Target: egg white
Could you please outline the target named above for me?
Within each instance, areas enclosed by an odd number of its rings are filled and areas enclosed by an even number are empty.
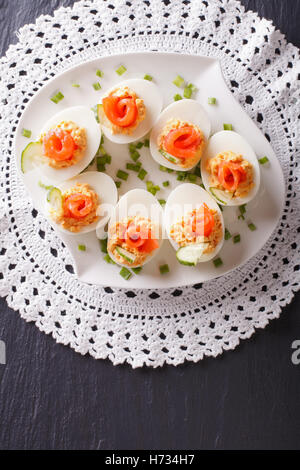
[[[82,227],[80,231],[75,233],[65,229],[58,223],[57,223],[50,218],[52,224],[59,230],[70,235],[79,235],[83,233],[87,233],[97,229],[97,235],[102,234],[105,226],[108,222],[110,217],[117,202],[118,194],[116,186],[111,177],[106,174],[101,172],[92,171],[90,172],[86,172],[62,183],[56,186],[62,193],[73,187],[78,183],[83,184],[87,184],[98,194],[100,208],[99,219],[90,225]],[[45,205],[46,214],[49,216],[50,204],[46,200]],[[46,193],[45,195],[45,201],[46,199]]]
[[[209,140],[205,153],[201,161],[201,175],[203,183],[208,192],[211,185],[210,180],[210,174],[206,169],[207,161],[222,152],[231,151],[237,154],[241,154],[253,167],[254,177],[254,186],[247,196],[232,199],[228,198],[227,199],[224,193],[224,201],[228,204],[223,204],[219,201],[217,202],[223,205],[236,206],[247,203],[255,197],[260,185],[260,170],[257,158],[250,144],[239,134],[233,131],[220,131],[212,136]]]
[[[66,168],[59,169],[55,169],[46,164],[46,163],[39,166],[39,170],[48,178],[54,182],[59,182],[64,181],[77,175],[87,167],[94,157],[100,144],[101,136],[101,129],[95,118],[94,113],[91,109],[85,106],[77,106],[73,107],[67,108],[56,114],[48,120],[41,130],[40,135],[48,132],[52,128],[64,121],[72,121],[80,127],[86,129],[87,142],[87,146],[82,159],[76,164]]]
[[[205,262],[210,260],[215,257],[222,247],[224,240],[224,222],[221,210],[218,205],[208,192],[203,189],[198,185],[190,183],[183,183],[171,192],[166,202],[164,214],[164,224],[167,235],[171,244],[176,252],[179,248],[179,245],[171,238],[170,234],[171,226],[178,221],[185,215],[195,209],[198,209],[205,202],[209,208],[217,211],[222,223],[222,227],[223,235],[214,252],[207,254],[203,254],[199,262]]]
[[[163,101],[161,94],[157,86],[153,83],[144,79],[131,79],[118,83],[104,93],[101,97],[100,103],[102,103],[102,98],[117,88],[125,87],[126,86],[134,91],[139,98],[143,99],[146,109],[146,114],[145,118],[130,135],[121,134],[112,134],[110,129],[102,125],[102,130],[105,136],[111,141],[120,144],[127,144],[138,140],[144,137],[148,133],[155,123],[162,109]]]
[[[178,101],[171,104],[163,110],[158,119],[151,132],[150,139],[150,152],[155,161],[159,164],[174,170],[187,171],[194,167],[195,164],[187,168],[183,168],[179,165],[170,162],[160,154],[157,142],[159,136],[162,130],[170,119],[178,119],[182,121],[187,121],[199,127],[202,131],[207,141],[208,140],[211,132],[211,123],[208,115],[199,102],[189,99],[184,99],[179,101]]]
[[[158,230],[158,239],[159,247],[151,254],[147,258],[143,265],[147,263],[157,255],[163,243],[163,238],[164,234],[163,229],[163,212],[161,206],[156,198],[150,193],[142,189],[134,189],[129,191],[121,197],[113,212],[109,223],[108,232],[109,234],[110,227],[115,223],[130,216],[140,215],[150,219],[156,226]],[[118,264],[125,266],[118,262],[112,252],[108,250],[110,257]]]

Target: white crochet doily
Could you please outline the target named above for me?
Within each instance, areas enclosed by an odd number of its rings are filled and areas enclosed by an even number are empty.
[[[85,0],[75,3],[73,8],[61,8],[52,16],[41,16],[34,25],[26,25],[18,33],[19,42],[9,48],[6,57],[1,59],[1,189],[0,223],[1,231],[0,262],[0,294],[7,297],[8,305],[18,311],[26,321],[34,321],[40,330],[52,334],[56,341],[70,346],[82,354],[89,353],[96,358],[109,358],[115,365],[126,361],[134,367],[145,365],[156,367],[167,363],[176,365],[186,360],[198,361],[205,356],[216,356],[224,350],[235,348],[241,339],[249,338],[257,328],[263,328],[272,319],[278,317],[283,306],[290,302],[298,287],[299,259],[297,236],[299,229],[299,197],[296,186],[299,179],[296,142],[299,131],[297,127],[299,108],[299,51],[286,41],[271,23],[244,9],[236,0],[164,0],[138,1],[112,0]],[[104,288],[82,284],[75,278],[70,255],[43,217],[34,209],[16,170],[12,148],[17,123],[27,102],[51,77],[82,61],[109,54],[147,50],[173,51],[219,57],[228,84],[235,96],[271,142],[283,168],[286,184],[286,197],[284,213],[274,234],[257,256],[242,267],[221,278],[191,287],[154,291]]]

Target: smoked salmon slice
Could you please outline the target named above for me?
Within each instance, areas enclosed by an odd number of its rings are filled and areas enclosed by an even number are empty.
[[[246,179],[246,173],[240,164],[233,162],[221,162],[218,168],[218,179],[221,185],[227,190],[231,192],[236,191],[240,183]]]
[[[93,205],[92,198],[87,195],[79,193],[75,193],[68,196],[64,198],[63,207],[64,215],[67,217],[71,217],[76,219],[80,219],[85,217],[91,212]]]
[[[129,96],[122,97],[110,95],[102,99],[103,109],[105,114],[109,120],[114,124],[121,127],[127,127],[131,126],[136,122],[138,115],[138,111],[136,101],[133,97]]]
[[[164,147],[167,152],[175,157],[182,159],[186,159],[196,156],[197,148],[200,144],[202,139],[201,137],[194,127],[186,125],[177,129],[173,129],[165,136],[164,141]]]
[[[70,133],[59,128],[49,130],[43,139],[43,150],[45,156],[56,161],[64,161],[68,160],[72,158],[77,147],[73,138]]]

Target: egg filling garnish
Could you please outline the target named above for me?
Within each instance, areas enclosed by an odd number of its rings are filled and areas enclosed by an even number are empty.
[[[130,135],[145,118],[146,116],[146,108],[143,99],[138,96],[135,91],[126,86],[120,86],[122,87],[117,87],[102,99],[102,105],[99,109],[99,118],[101,123],[111,130],[112,134],[126,134]]]
[[[134,217],[129,217],[117,222],[110,226],[109,233],[108,249],[113,255],[116,261],[120,264],[133,267],[145,264],[147,258],[153,254],[153,252],[159,248],[159,243],[154,234],[155,232],[155,227],[153,223],[150,219],[138,215]]]
[[[184,169],[185,168],[189,168],[196,165],[201,158],[205,147],[205,138],[201,129],[197,126],[189,122],[176,119],[170,119],[159,134],[157,144],[162,155],[167,161],[177,164]]]

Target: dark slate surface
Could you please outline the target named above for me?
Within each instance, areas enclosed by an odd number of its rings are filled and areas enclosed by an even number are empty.
[[[89,357],[82,357],[69,348],[56,344],[54,340],[42,333],[32,324],[27,324],[1,300],[0,337],[7,345],[7,366],[0,365],[0,449],[164,449],[225,449],[300,448],[300,367],[291,363],[291,343],[300,337],[300,295],[284,310],[280,319],[274,321],[264,330],[257,332],[253,338],[243,342],[235,351],[231,351],[216,359],[206,359],[197,364],[188,364],[178,367],[165,367],[159,370],[143,369],[134,371],[128,366],[113,367],[109,361],[97,361]],[[73,5],[74,0],[0,0],[0,49],[3,54],[10,43],[16,41],[14,33],[23,24],[34,21],[41,13],[50,13],[59,6]],[[289,39],[299,46],[300,40],[299,24],[300,0],[242,0],[243,5],[273,20]]]

